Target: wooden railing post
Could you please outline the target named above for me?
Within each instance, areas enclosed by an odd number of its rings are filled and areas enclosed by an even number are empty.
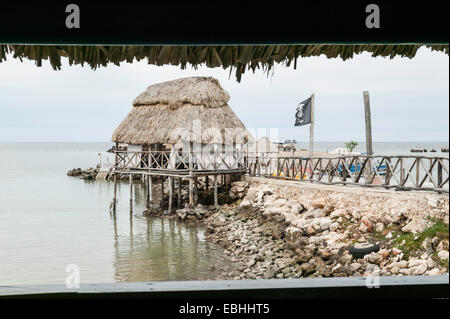
[[[385,181],[385,185],[390,185],[390,181],[392,173],[391,170],[391,159],[390,157],[386,157],[385,159],[386,171]]]
[[[442,187],[441,183],[442,185],[442,165],[440,161],[438,161],[437,174],[438,187],[440,188]]]
[[[421,161],[420,157],[417,157],[416,162],[416,187],[419,187],[420,179],[420,161]]]

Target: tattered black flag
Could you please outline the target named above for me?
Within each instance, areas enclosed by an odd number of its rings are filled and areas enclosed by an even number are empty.
[[[296,117],[295,126],[300,126],[308,124],[312,123],[311,122],[311,97],[299,103],[295,117]]]

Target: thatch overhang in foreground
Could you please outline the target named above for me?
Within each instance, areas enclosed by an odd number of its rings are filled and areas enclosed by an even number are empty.
[[[198,143],[233,144],[245,143],[253,139],[243,124],[227,103],[230,97],[228,93],[221,87],[217,79],[210,77],[189,77],[156,84],[150,86],[133,101],[133,108],[113,133],[112,141],[133,144],[175,144],[185,141]]]
[[[344,60],[351,58],[355,55],[364,52],[369,52],[374,57],[388,57],[393,58],[397,56],[412,58],[416,55],[418,49],[424,45],[416,44],[358,44],[354,45],[330,44],[319,44],[315,45],[254,45],[232,46],[100,46],[16,45],[0,45],[0,62],[6,59],[7,53],[12,53],[12,57],[21,59],[25,58],[35,61],[37,66],[41,66],[43,60],[48,60],[55,70],[61,69],[61,57],[67,57],[70,65],[86,64],[94,69],[112,63],[119,66],[121,62],[131,63],[135,60],[139,61],[145,59],[149,64],[160,65],[174,65],[179,66],[183,69],[190,65],[197,67],[204,64],[208,67],[221,67],[225,69],[230,68],[230,73],[235,70],[236,80],[240,81],[243,73],[247,70],[255,70],[261,68],[266,72],[270,71],[276,63],[282,63],[289,67],[292,63],[296,69],[298,58],[324,55],[328,58],[340,58]],[[429,48],[448,54],[449,49],[448,45],[425,45]]]

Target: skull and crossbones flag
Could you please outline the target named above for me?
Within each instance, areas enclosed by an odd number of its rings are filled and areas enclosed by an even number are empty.
[[[296,113],[295,118],[295,126],[300,126],[308,124],[312,123],[311,122],[311,97],[299,103]]]

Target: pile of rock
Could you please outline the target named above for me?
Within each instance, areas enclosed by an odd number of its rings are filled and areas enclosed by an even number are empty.
[[[181,209],[177,209],[175,213],[175,217],[179,220],[186,222],[196,222],[200,221],[209,216],[214,212],[216,211],[215,209],[207,206],[204,206],[200,204],[198,204],[198,205],[194,207],[190,207],[186,206],[186,207]]]
[[[67,173],[68,176],[79,177],[82,179],[87,180],[95,180],[99,170],[96,168],[90,167],[90,168],[82,170],[81,168],[75,168],[71,170],[70,169]]]
[[[248,188],[249,188],[249,183],[246,181],[236,181],[231,184],[231,187],[229,191],[229,195],[232,200],[237,200],[242,199],[246,196]]]
[[[206,235],[208,239],[223,246],[232,261],[238,265],[236,271],[221,275],[225,278],[241,279],[246,278],[292,278],[309,276],[320,277],[394,275],[432,275],[448,273],[448,239],[430,238],[421,250],[415,255],[408,256],[394,244],[393,229],[416,233],[430,226],[431,222],[429,216],[448,222],[448,198],[419,199],[415,202],[403,202],[401,197],[398,204],[394,198],[350,193],[342,194],[338,192],[304,191],[277,186],[254,183],[248,189],[247,194],[237,207],[223,207],[205,220],[207,227]],[[356,243],[369,243],[378,244],[379,250],[358,258],[350,253],[348,248]],[[408,227],[412,222],[415,227]]]

